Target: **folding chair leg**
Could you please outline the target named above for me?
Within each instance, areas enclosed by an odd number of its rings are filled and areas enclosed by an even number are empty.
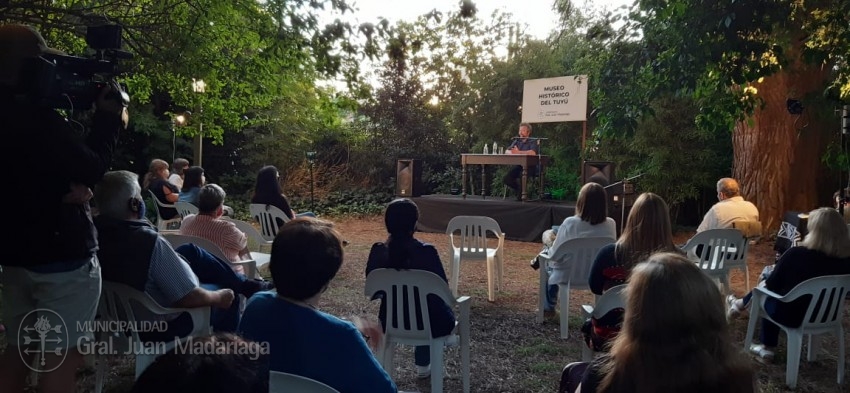
[[[488,302],[495,302],[495,290],[496,282],[495,284],[496,276],[496,269],[494,260],[492,258],[488,258],[487,262],[488,290]]]
[[[821,347],[822,335],[808,335],[809,341],[808,339],[807,361],[810,362],[815,361],[820,351]]]
[[[846,361],[845,356],[845,344],[844,331],[843,327],[839,326],[837,334],[838,340],[837,378],[837,383],[841,386],[843,386],[844,382],[845,365]]]
[[[538,300],[537,321],[539,323],[544,323],[544,312],[546,305],[546,294],[548,282],[548,275],[545,268],[545,262],[539,269],[539,291],[538,295],[539,301]]]
[[[456,257],[453,261],[451,268],[450,287],[452,291],[454,296],[457,297],[458,295],[459,274],[460,266],[459,261]]]
[[[786,385],[791,389],[795,389],[796,387],[799,369],[799,365],[801,356],[802,339],[802,335],[794,334],[789,334],[786,331],[787,337],[787,352],[786,375]]]
[[[562,339],[569,339],[569,333],[568,324],[569,310],[570,286],[568,282],[567,284],[559,284],[559,291],[560,325],[560,335]]]
[[[435,393],[439,393],[443,392],[443,357],[444,351],[443,344],[437,345],[432,341],[430,346],[431,358],[431,392]]]

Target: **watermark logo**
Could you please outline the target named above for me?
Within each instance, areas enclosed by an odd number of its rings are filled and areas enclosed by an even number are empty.
[[[18,329],[18,350],[22,360],[30,370],[37,372],[50,372],[61,366],[67,355],[68,335],[67,326],[59,314],[49,309],[36,309],[26,314]],[[60,358],[58,362],[47,362],[48,355]],[[32,363],[28,361],[34,354],[36,360]],[[28,325],[27,321],[31,322],[34,316],[35,321]]]

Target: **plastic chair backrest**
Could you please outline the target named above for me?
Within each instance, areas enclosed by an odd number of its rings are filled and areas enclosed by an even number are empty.
[[[812,297],[802,323],[799,328],[803,330],[810,329],[820,329],[832,326],[836,324],[841,324],[844,311],[845,296],[850,288],[850,275],[833,275],[817,277],[807,280],[799,284],[789,291],[784,297],[790,301],[808,295]]]
[[[450,237],[451,246],[456,252],[459,251],[462,259],[487,259],[488,242],[487,233],[492,233],[498,237],[504,235],[495,219],[484,216],[456,216],[449,221],[446,232]],[[455,236],[458,231],[459,235],[458,243],[455,242]]]
[[[185,244],[194,244],[226,262],[229,260],[218,245],[207,239],[199,237],[172,233],[162,233],[161,235],[171,244],[174,249]]]
[[[365,290],[366,297],[372,298],[377,292],[384,292],[384,301],[387,309],[385,335],[410,340],[421,340],[422,345],[427,345],[432,339],[427,295],[432,294],[438,296],[452,308],[455,303],[455,299],[446,281],[434,273],[422,270],[400,270],[383,268],[371,271],[366,277]],[[420,314],[415,313],[419,310]]]
[[[623,291],[626,289],[627,284],[622,284],[610,288],[597,298],[596,303],[593,309],[592,317],[599,319],[611,311],[618,308],[623,309],[625,308],[625,300]]]
[[[258,230],[253,225],[248,222],[236,219],[229,217],[222,217],[222,219],[233,222],[239,230],[246,234],[248,238],[253,240],[259,246],[266,244],[271,244],[273,241],[266,240]]]
[[[269,393],[287,393],[291,392],[306,393],[339,393],[339,391],[321,382],[310,378],[289,373],[281,372],[273,370],[269,372],[270,376],[269,383]]]
[[[268,241],[273,241],[278,232],[279,227],[277,221],[280,220],[283,224],[289,221],[288,216],[280,209],[272,205],[262,204],[250,204],[249,209],[252,218],[260,224],[260,232],[263,238]]]
[[[198,207],[188,202],[184,201],[179,201],[175,203],[175,207],[182,219],[191,214],[198,214],[199,212]]]
[[[687,252],[688,258],[694,261],[703,270],[708,273],[715,271],[722,271],[726,269],[725,263],[730,260],[741,260],[746,257],[748,243],[741,232],[738,229],[726,228],[724,229],[710,229],[697,233],[682,249]],[[696,252],[699,245],[702,245],[701,254],[697,256]]]
[[[563,282],[569,282],[572,289],[584,289],[588,288],[588,282],[592,265],[600,249],[615,242],[615,239],[607,237],[588,237],[586,238],[577,238],[571,239],[559,245],[550,258],[552,268],[554,269],[549,281],[550,285]]]

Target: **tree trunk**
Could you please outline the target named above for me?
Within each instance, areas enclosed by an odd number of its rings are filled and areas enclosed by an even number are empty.
[[[812,108],[805,108],[802,115],[791,115],[787,109],[786,100],[792,98],[800,100],[806,105],[805,97],[819,94],[829,76],[829,67],[805,64],[795,60],[790,66],[754,85],[765,102],[764,107],[755,111],[751,118],[736,124],[733,135],[733,176],[741,183],[743,197],[758,206],[765,236],[776,233],[785,211],[809,211],[819,206],[819,190],[826,180],[822,170],[821,157],[829,141],[829,132],[838,127],[837,120],[816,116],[817,111]]]

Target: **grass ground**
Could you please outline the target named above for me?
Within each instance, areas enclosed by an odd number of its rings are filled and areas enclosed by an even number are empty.
[[[483,264],[462,264],[459,293],[472,296],[471,378],[473,392],[553,392],[557,390],[561,370],[567,363],[581,359],[579,304],[592,304],[593,299],[588,291],[572,291],[570,310],[570,339],[564,340],[559,337],[557,321],[535,322],[538,272],[529,267],[529,260],[539,252],[541,244],[507,241],[503,289],[492,304],[486,300],[486,276]],[[345,263],[321,301],[321,310],[343,317],[356,315],[373,319],[377,313],[377,303],[370,303],[363,294],[365,264],[371,245],[386,238],[381,217],[358,218],[347,218],[336,221],[338,229],[350,243],[346,248]],[[828,338],[823,341],[826,353],[813,363],[801,362],[797,392],[848,392],[848,388],[836,384],[836,339]],[[761,391],[771,393],[791,391],[784,386],[785,370],[784,334],[775,364],[765,365],[755,363]],[[429,392],[428,380],[420,381],[415,378],[412,348],[401,347],[396,354],[396,381],[400,390]],[[125,357],[109,358],[109,371],[105,392],[128,392],[133,380],[133,359]],[[773,262],[772,243],[765,241],[750,248],[748,262],[752,287],[764,266]],[[459,371],[460,352],[451,347],[446,354],[445,392],[462,392]],[[450,259],[446,234],[418,233],[417,238],[436,245],[446,268]],[[94,378],[92,371],[82,371],[77,392],[92,392]],[[732,328],[736,341],[742,345],[746,331],[747,319],[733,321]],[[744,292],[743,273],[732,271],[732,288],[739,296]],[[683,243],[692,233],[679,233],[676,237],[677,243]],[[0,346],[4,338],[0,333]]]

